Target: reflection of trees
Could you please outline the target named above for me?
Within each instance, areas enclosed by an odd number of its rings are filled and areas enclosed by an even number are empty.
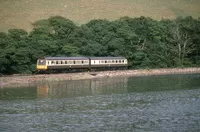
[[[200,84],[200,74],[195,74],[197,75],[191,74],[193,75],[179,75],[157,76],[139,77],[135,77],[125,78],[127,77],[119,78],[105,78],[89,80],[70,81],[50,83],[48,84],[38,85],[36,89],[36,87],[18,88],[0,88],[0,99],[25,99],[44,98],[48,97],[50,98],[69,97],[86,96],[102,94],[124,93],[131,92],[145,92],[152,91],[171,90],[175,90],[192,89],[199,88]]]
[[[142,92],[155,91],[172,90],[178,90],[189,89],[193,89],[198,88],[200,84],[199,81],[195,81],[199,79],[199,77],[194,77],[194,75],[169,75],[167,76],[156,76],[138,77],[132,77],[128,79],[128,86],[127,88],[128,92]]]
[[[127,92],[127,84],[128,78],[111,78],[105,79],[106,78],[102,79],[91,80],[91,88],[92,94],[105,94],[118,93],[122,93]]]
[[[58,82],[41,85],[37,86],[38,97],[41,98],[49,97],[50,98],[70,97],[83,96],[85,96],[97,94],[105,94],[118,93],[122,93],[127,92],[126,87],[127,89],[127,78],[102,78],[104,79],[85,80],[72,81]]]
[[[33,99],[37,98],[37,92],[35,87],[24,87],[20,88],[16,87],[18,88],[14,87],[16,88],[0,88],[0,100],[3,99]]]

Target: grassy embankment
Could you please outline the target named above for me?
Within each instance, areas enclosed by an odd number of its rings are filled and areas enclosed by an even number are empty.
[[[72,0],[41,0],[19,0],[15,1],[11,0],[0,0],[0,31],[6,31],[12,28],[20,28],[25,29],[30,32],[31,28],[31,24],[37,20],[49,18],[51,16],[59,15],[67,18],[71,20],[77,24],[82,24],[87,22],[93,19],[103,19],[114,20],[118,19],[123,16],[136,17],[144,16],[159,20],[163,18],[167,18],[172,19],[178,16],[189,16],[200,17],[200,7],[199,9],[200,1],[198,0],[164,0],[105,0],[80,0],[76,1]]]

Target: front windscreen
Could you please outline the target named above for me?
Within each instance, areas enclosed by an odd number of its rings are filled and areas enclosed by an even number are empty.
[[[40,60],[40,58],[37,62],[38,65],[45,65],[46,60],[45,62],[45,60]]]

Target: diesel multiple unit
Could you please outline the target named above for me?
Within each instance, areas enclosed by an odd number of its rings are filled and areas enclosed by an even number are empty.
[[[104,68],[122,68],[127,67],[128,63],[127,59],[123,57],[45,57],[37,60],[37,70],[40,71],[51,70],[68,69],[87,69]]]

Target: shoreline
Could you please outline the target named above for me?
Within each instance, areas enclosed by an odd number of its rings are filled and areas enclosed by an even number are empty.
[[[200,68],[165,68],[161,69],[145,69],[131,70],[127,70],[107,71],[88,72],[74,73],[66,73],[52,74],[32,75],[22,76],[18,76],[0,77],[0,88],[16,87],[25,87],[34,86],[38,84],[45,83],[56,82],[60,81],[77,80],[92,79],[96,78],[113,77],[129,77],[133,76],[137,77],[142,76],[162,75],[184,74],[196,74],[200,73]]]

